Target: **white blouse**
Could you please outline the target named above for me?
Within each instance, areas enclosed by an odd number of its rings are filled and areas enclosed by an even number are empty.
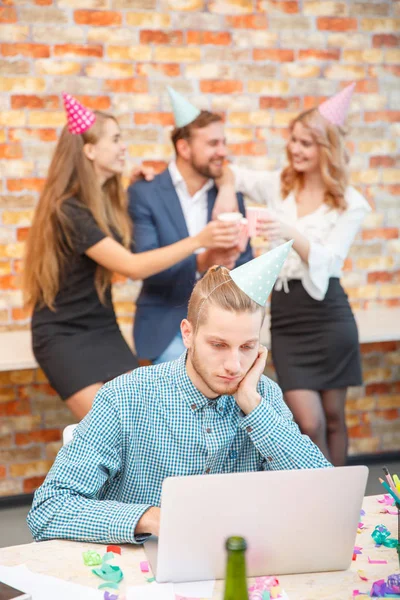
[[[288,280],[293,279],[300,279],[304,288],[311,297],[317,300],[323,300],[327,291],[330,277],[341,277],[343,263],[366,214],[372,210],[365,198],[351,185],[346,189],[345,196],[347,207],[342,213],[323,204],[311,213],[302,217],[298,217],[295,196],[292,191],[284,200],[281,196],[280,181],[281,171],[256,171],[230,164],[235,176],[235,187],[252,201],[261,204],[266,204],[276,218],[294,227],[308,239],[310,246],[308,264],[301,260],[300,256],[292,249],[284,264],[277,281],[275,289],[289,291]],[[273,245],[282,243],[286,240],[280,240]]]

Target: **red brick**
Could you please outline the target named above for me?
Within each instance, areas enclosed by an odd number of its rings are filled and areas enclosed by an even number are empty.
[[[300,49],[298,56],[300,60],[306,60],[310,59],[321,60],[325,61],[328,60],[340,60],[340,50],[338,49],[323,50],[305,49]]]
[[[345,271],[351,271],[353,266],[353,262],[351,258],[346,258],[344,262],[343,269]]]
[[[51,5],[53,4],[53,0],[34,0],[34,4],[36,5],[43,6],[47,5]]]
[[[247,143],[230,144],[229,147],[230,152],[235,155],[255,155],[262,156],[266,155],[266,147],[265,143],[261,142],[245,142]]]
[[[291,97],[287,98],[277,97],[260,97],[259,101],[259,105],[261,109],[269,110],[270,109],[287,109],[294,110],[300,108],[300,97]]]
[[[399,411],[396,409],[388,409],[386,410],[379,410],[375,411],[374,416],[374,417],[379,418],[390,421],[398,419],[400,415]]]
[[[400,66],[398,65],[384,65],[383,68],[386,71],[397,77],[400,77]],[[372,67],[371,68],[373,71]]]
[[[14,275],[4,275],[0,276],[0,289],[3,290],[14,290],[19,289],[21,284],[20,283],[19,277]]]
[[[105,84],[108,90],[119,93],[148,93],[148,81],[143,78],[130,78],[128,79],[106,80]]]
[[[4,479],[5,478],[7,473],[6,468],[5,466],[1,465],[0,466],[0,479]]]
[[[174,119],[172,113],[157,112],[153,113],[135,113],[134,118],[134,122],[139,125],[159,125],[166,126],[174,124]]]
[[[88,96],[75,96],[83,105],[92,110],[105,111],[109,110],[111,107],[111,99],[107,96]]]
[[[294,14],[299,13],[299,8],[297,0],[270,0],[269,4],[271,8],[274,8],[284,13],[289,14]]]
[[[268,61],[279,62],[290,62],[294,61],[295,55],[293,50],[283,49],[274,49],[263,48],[259,49],[253,49],[253,59],[256,60]]]
[[[400,35],[388,34],[378,34],[373,36],[372,40],[374,48],[389,47],[397,48],[400,44]]]
[[[305,96],[303,99],[303,106],[305,110],[311,109],[320,104],[325,100],[326,100],[326,97],[322,96]]]
[[[46,58],[50,57],[50,47],[46,45],[41,44],[21,43],[17,43],[13,44],[0,44],[0,51],[3,56],[15,56],[20,55],[27,56],[35,58]]]
[[[15,401],[3,403],[0,403],[0,416],[10,416],[31,415],[31,408],[29,400],[17,400]]]
[[[27,400],[34,396],[40,395],[43,396],[57,396],[57,394],[53,388],[47,383],[42,383],[38,384],[21,385],[18,389],[18,394],[21,400]]]
[[[0,144],[0,159],[19,159],[23,157],[22,145],[18,144],[14,143],[15,144]]]
[[[200,89],[202,93],[230,94],[244,91],[243,90],[243,84],[241,81],[233,80],[204,80],[200,82]]]
[[[319,30],[332,31],[340,32],[351,31],[356,31],[358,27],[357,18],[333,17],[317,17],[317,26]]]
[[[23,484],[23,489],[24,493],[31,493],[35,491],[42,484],[45,479],[45,476],[36,476],[24,479]]]
[[[365,389],[365,392],[367,396],[369,396],[377,394],[387,394],[392,392],[392,387],[394,386],[390,383],[379,382],[381,383],[372,383],[367,385]],[[364,345],[361,345],[361,349],[362,349]]]
[[[63,56],[67,54],[70,54],[78,56],[91,57],[103,57],[103,49],[102,45],[84,45],[74,44],[62,44],[54,46],[54,56]]]
[[[11,95],[11,108],[14,109],[28,108],[37,109],[57,109],[59,106],[59,97],[54,95],[50,96],[44,96],[40,97],[35,95]]]
[[[14,129],[9,129],[9,137],[10,141],[20,141],[21,137],[28,136],[41,141],[50,142],[58,140],[57,131],[54,129],[31,129],[27,128],[23,129]]]
[[[388,167],[388,168],[397,166],[396,165],[396,159],[395,157],[387,156],[372,156],[369,161],[369,165],[371,168],[384,167],[382,168]]]
[[[268,21],[266,16],[259,14],[250,14],[248,15],[243,15],[227,16],[225,20],[226,22],[227,28],[252,29],[259,29],[266,30],[268,27]]]
[[[228,32],[199,31],[198,31],[187,31],[187,43],[190,44],[213,45],[230,45],[232,40],[231,39],[231,34]]]
[[[179,45],[183,44],[183,31],[172,31],[168,32],[157,30],[140,30],[140,44],[158,44]]]
[[[104,26],[121,25],[122,21],[122,15],[120,12],[112,11],[81,10],[76,10],[74,13],[74,19],[77,24],[96,26]]]
[[[39,192],[42,190],[45,180],[40,178],[22,178],[18,179],[7,179],[7,190],[14,192],[19,192],[25,190],[30,190]]]
[[[379,87],[377,79],[366,79],[364,80],[360,80],[356,81],[355,92],[358,93],[379,93]],[[340,86],[342,89],[348,85],[348,82],[344,82]]]
[[[380,228],[365,230],[362,233],[362,239],[366,240],[377,239],[387,239],[385,240],[393,239],[397,239],[399,236],[399,229],[392,227],[391,228]]]
[[[368,273],[367,280],[368,283],[389,282],[393,281],[392,280],[392,276],[390,272],[380,271],[376,272],[372,272]]]
[[[388,299],[384,301],[384,306],[391,308],[399,307],[400,305],[400,298],[391,298],[393,299]]]
[[[143,63],[141,64],[136,64],[136,71],[137,75],[147,77],[150,73],[155,71],[169,77],[176,77],[181,74],[180,63],[162,63],[164,64],[156,63]]]
[[[365,112],[364,117],[366,122],[374,122],[378,121],[393,122],[398,122],[400,119],[400,111],[390,110],[381,111]]]
[[[31,318],[32,314],[32,313],[31,309],[23,308],[12,308],[12,319],[16,321],[23,320],[27,320]],[[20,284],[18,287],[20,288]]]
[[[164,161],[160,160],[161,161],[151,160],[146,160],[142,163],[146,166],[152,167],[155,171],[157,173],[159,173],[163,171],[167,167],[168,163]]]
[[[372,433],[370,425],[368,425],[362,424],[364,425],[359,425],[351,427],[348,428],[348,435],[350,439],[353,438],[368,438],[372,436]]]
[[[4,6],[0,8],[0,23],[16,23],[17,21],[17,16],[16,11],[14,7],[10,7]]]
[[[18,446],[22,446],[27,445],[34,443],[46,443],[61,440],[61,431],[58,429],[44,429],[30,432],[16,433],[15,436],[15,442]]]
[[[382,342],[366,343],[361,345],[361,354],[367,354],[373,352],[392,352],[396,350],[396,342],[389,341],[387,342]]]

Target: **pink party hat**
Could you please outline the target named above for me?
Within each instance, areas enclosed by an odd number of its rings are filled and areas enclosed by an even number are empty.
[[[96,119],[95,113],[85,107],[76,99],[68,93],[63,92],[62,97],[63,95],[64,106],[67,114],[68,126],[70,133],[77,135],[85,132],[92,126]]]
[[[338,126],[343,126],[348,112],[353,92],[356,84],[353,82],[338,93],[321,104],[318,109],[321,115],[331,123]]]

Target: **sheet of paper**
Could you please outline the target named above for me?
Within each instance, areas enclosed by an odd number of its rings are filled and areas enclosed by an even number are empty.
[[[161,584],[154,582],[142,586],[128,587],[126,596],[127,600],[175,600],[174,587],[172,583],[167,583]]]
[[[210,580],[206,581],[194,582],[180,583],[174,584],[174,593],[180,596],[191,598],[212,598],[215,582],[215,580]]]
[[[90,600],[103,600],[104,592],[85,586],[69,582],[50,576],[38,574],[31,571],[25,565],[21,565],[10,567],[0,565],[0,581],[25,592],[31,594],[33,600],[71,600],[70,598]]]

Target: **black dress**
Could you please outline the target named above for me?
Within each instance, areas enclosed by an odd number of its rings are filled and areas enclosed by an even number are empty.
[[[66,270],[54,304],[55,312],[46,307],[36,308],[32,318],[32,338],[33,352],[38,363],[46,375],[51,385],[64,400],[91,384],[105,382],[138,366],[137,359],[125,341],[118,327],[111,297],[111,285],[106,289],[105,304],[101,303],[95,287],[95,275],[97,264],[86,255],[85,251],[106,237],[97,225],[91,214],[82,203],[73,198],[64,203],[64,209],[73,224],[73,244],[74,250],[68,258]]]
[[[279,384],[283,391],[298,389],[304,389],[320,391],[362,385],[362,377],[357,326],[346,295],[338,278],[331,277],[327,292],[323,301],[316,300],[307,293],[300,280],[293,279],[289,280],[289,292],[273,290],[271,301],[271,349],[273,362],[276,370]]]

